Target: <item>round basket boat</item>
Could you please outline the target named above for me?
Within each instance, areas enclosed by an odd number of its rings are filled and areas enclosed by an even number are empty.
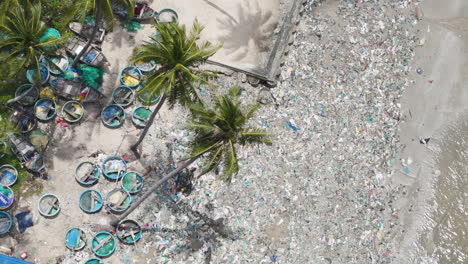
[[[22,133],[28,133],[35,129],[37,125],[37,120],[34,115],[30,114],[27,114],[19,121],[20,127]]]
[[[141,191],[143,187],[143,178],[140,173],[131,171],[132,172],[128,172],[123,176],[122,181],[122,187],[131,194],[135,194]]]
[[[34,105],[34,104],[37,100],[39,97],[39,91],[36,86],[31,89],[32,90],[28,90],[32,87],[32,84],[24,84],[17,88],[15,92],[15,97],[17,97],[27,92],[27,93],[24,97],[19,100],[18,99],[18,103],[24,106],[29,106]]]
[[[73,251],[75,251],[83,249],[86,245],[86,237],[85,233],[82,229],[78,228],[73,228],[69,229],[65,237],[65,243],[67,247],[68,248]]]
[[[102,171],[104,175],[108,178],[112,180],[116,180],[121,178],[127,171],[127,165],[125,161],[122,157],[118,156],[108,156],[104,161],[102,165]]]
[[[18,173],[15,167],[11,165],[3,165],[1,166],[0,167],[0,184],[4,186],[10,187],[11,186],[16,182],[18,177]]]
[[[40,214],[46,217],[52,217],[58,214],[60,210],[60,202],[57,196],[53,194],[48,193],[43,195],[39,198],[37,207]]]
[[[34,113],[37,119],[44,121],[48,121],[55,117],[56,113],[56,103],[53,99],[47,98],[42,98],[37,101],[34,107]]]
[[[134,100],[135,96],[135,94],[134,90],[129,87],[125,86],[121,86],[117,88],[112,92],[112,99],[115,104],[120,105],[123,107],[126,107],[132,104]]]
[[[132,112],[132,122],[138,127],[142,127],[142,128],[146,126],[150,117],[152,112],[148,107],[144,106],[139,106],[135,108],[134,108]]]
[[[9,232],[12,226],[13,222],[12,216],[8,213],[6,212],[0,211],[0,236]]]
[[[81,194],[79,198],[79,205],[82,210],[87,213],[93,213],[97,212],[101,209],[103,205],[103,201],[102,194],[98,191],[94,189],[88,189],[81,193]]]
[[[6,154],[8,145],[7,144],[5,141],[0,141],[0,159],[4,157]]]
[[[119,213],[123,212],[128,209],[131,203],[131,197],[129,193],[125,190],[121,188],[117,188],[115,189],[114,189],[107,195],[106,202],[112,211]]]
[[[151,105],[155,103],[159,100],[160,96],[156,95],[151,96],[151,91],[147,90],[146,91],[139,93],[138,94],[138,98],[143,104],[147,105]],[[137,92],[141,90],[142,89],[142,85],[137,88]]]
[[[43,84],[44,84],[49,80],[50,74],[49,70],[46,65],[45,65],[41,63],[39,66],[41,78],[40,83]],[[34,75],[36,74],[37,70],[35,69],[29,69],[28,71],[27,69],[26,76],[27,78],[30,83],[34,84],[36,83],[34,80]]]
[[[118,239],[124,243],[129,244],[133,244],[139,240],[141,238],[142,234],[142,228],[136,221],[128,219],[122,221],[117,225],[116,230],[116,235]]]
[[[114,236],[110,233],[109,232],[101,231],[96,234],[92,239],[91,244],[91,249],[94,254],[99,257],[106,257],[112,255],[116,248],[116,240]]]
[[[161,10],[158,15],[157,20],[160,23],[166,23],[173,22],[177,23],[178,21],[178,14],[172,9],[167,8]]]
[[[0,186],[0,210],[4,210],[7,209],[13,204],[14,200],[14,192],[8,187],[1,185]]]
[[[101,119],[104,124],[105,125],[112,128],[116,128],[120,126],[124,123],[126,115],[124,110],[122,106],[114,104],[104,107],[104,108],[101,113]]]
[[[139,61],[135,63],[135,66],[143,73],[147,73],[152,71],[155,70],[157,65],[155,61],[151,60],[153,61],[147,62]]]
[[[101,259],[97,258],[90,258],[92,259],[88,259],[84,264],[104,264],[104,263]]]
[[[123,85],[133,88],[138,86],[140,84],[143,77],[141,71],[135,66],[127,66],[121,71],[120,76],[120,80]]]
[[[55,75],[59,75],[65,72],[69,67],[70,66],[68,57],[64,56],[59,56],[55,57],[52,57],[50,60],[55,66],[48,64],[50,63],[45,63],[48,67],[51,74]]]
[[[75,171],[75,178],[77,182],[83,185],[87,186],[91,185],[95,183],[99,180],[100,172],[99,166],[96,164],[89,162],[81,162],[77,167]]]
[[[83,117],[84,113],[84,108],[82,104],[76,101],[67,101],[62,107],[62,115],[66,121],[72,123],[76,123],[80,121]]]

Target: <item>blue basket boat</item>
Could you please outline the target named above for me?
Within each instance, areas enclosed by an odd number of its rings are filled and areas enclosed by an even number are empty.
[[[55,100],[48,98],[42,98],[37,101],[34,107],[34,113],[37,119],[44,121],[48,121],[54,118],[57,113]]]
[[[77,182],[83,185],[87,186],[91,185],[95,183],[99,180],[100,172],[99,166],[96,164],[89,162],[83,162],[79,164],[75,170],[75,178]]]
[[[80,121],[83,118],[84,114],[84,108],[82,104],[76,101],[67,101],[62,107],[62,115],[67,122],[72,123],[76,123]]]
[[[73,228],[69,229],[65,237],[65,243],[67,247],[68,248],[73,251],[75,251],[83,249],[86,245],[86,238],[85,233],[82,229],[78,228]]]
[[[104,264],[104,263],[101,259],[97,258],[90,258],[92,259],[88,259],[84,264]]]
[[[112,99],[115,104],[120,105],[123,107],[126,107],[132,104],[134,100],[135,96],[135,94],[134,90],[129,87],[125,86],[121,86],[117,88],[112,92]]]
[[[126,115],[124,110],[122,106],[114,104],[104,107],[104,108],[101,113],[101,119],[104,124],[105,125],[112,128],[116,128],[120,126],[124,123]]]
[[[138,127],[142,127],[142,128],[146,126],[148,122],[152,112],[148,107],[144,106],[139,106],[135,108],[134,108],[132,112],[132,122]]]
[[[143,178],[140,173],[131,171],[132,172],[128,172],[123,176],[122,181],[122,187],[131,194],[135,194],[141,191],[143,187]]]
[[[141,71],[135,66],[127,66],[121,71],[120,76],[120,80],[123,85],[133,88],[138,86],[141,82],[143,77]]]
[[[155,61],[151,60],[153,61],[147,62],[139,61],[135,63],[135,66],[143,73],[147,73],[152,71],[155,70],[157,65]]]
[[[12,216],[8,213],[6,212],[0,211],[0,235],[2,235],[8,233],[11,229],[13,222]]]
[[[87,213],[93,213],[97,212],[101,209],[103,205],[103,201],[102,194],[98,191],[94,189],[88,189],[81,193],[81,194],[79,198],[79,205],[82,210]]]
[[[20,128],[22,133],[26,133],[30,132],[37,127],[37,120],[33,114],[26,114],[28,115],[24,115],[19,121]]]
[[[1,185],[0,186],[0,210],[4,210],[7,209],[13,204],[14,200],[14,192],[8,187]]]
[[[54,57],[50,58],[50,60],[55,66],[55,67],[47,62],[43,64],[45,64],[47,65],[49,70],[51,74],[55,75],[59,75],[63,73],[68,69],[70,65],[68,57],[64,56],[56,56],[58,57]]]
[[[177,23],[178,21],[178,15],[176,11],[172,9],[168,8],[167,8],[159,11],[157,18],[158,23],[173,23],[171,22]]]
[[[15,167],[11,165],[3,165],[1,166],[0,167],[0,184],[4,186],[10,187],[11,186],[16,182],[18,177],[18,173]]]
[[[147,90],[140,93],[138,93],[138,98],[143,104],[147,105],[151,105],[155,103],[159,100],[160,97],[157,95],[152,95],[151,97],[151,91],[149,90]],[[143,89],[141,85],[137,88],[137,92],[141,91]]]
[[[104,161],[102,165],[102,171],[104,175],[108,178],[112,180],[116,180],[122,178],[123,176],[127,171],[127,165],[125,161],[122,157],[118,156],[108,156]]]
[[[125,190],[121,188],[117,188],[115,189],[114,189],[107,195],[106,202],[112,211],[119,213],[123,212],[128,209],[131,203],[132,199],[129,193]]]
[[[133,244],[135,243],[141,238],[142,234],[142,229],[139,223],[138,222],[128,219],[122,221],[117,225],[116,230],[116,235],[118,239],[124,243],[129,244]]]
[[[41,77],[40,83],[43,84],[44,84],[49,80],[50,74],[49,70],[46,65],[42,64],[39,64],[40,73]],[[34,80],[34,75],[36,74],[37,70],[35,69],[29,69],[28,71],[27,69],[26,76],[27,78],[30,83],[34,84],[36,83]]]
[[[37,207],[40,214],[47,217],[52,217],[58,214],[60,210],[60,202],[57,196],[53,194],[47,193],[49,194],[45,194],[39,198]]]
[[[39,97],[39,91],[37,87],[33,87],[30,91],[30,88],[34,85],[30,84],[24,84],[17,88],[15,92],[15,97],[17,97],[27,92],[27,95],[26,95],[18,101],[18,103],[24,106],[29,106],[34,105],[34,104],[37,100]]]
[[[96,233],[96,235],[92,238],[91,245],[91,249],[94,254],[99,257],[105,257],[109,256],[114,253],[115,250],[117,245],[115,237],[110,233],[108,232],[103,231]]]

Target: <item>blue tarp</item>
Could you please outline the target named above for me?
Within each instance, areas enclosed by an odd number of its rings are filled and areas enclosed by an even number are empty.
[[[12,257],[7,256],[2,254],[0,254],[0,264],[34,264],[34,263],[22,260]]]

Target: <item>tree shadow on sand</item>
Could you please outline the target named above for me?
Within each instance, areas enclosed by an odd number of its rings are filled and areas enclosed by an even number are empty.
[[[253,42],[254,46],[258,49],[259,52],[267,52],[270,48],[273,31],[277,24],[271,11],[263,11],[260,5],[256,0],[253,5],[250,1],[245,1],[244,7],[242,4],[238,4],[238,17],[235,21],[231,15],[224,19],[217,19],[220,29],[227,32],[227,33],[218,39],[223,42],[223,48],[227,50],[230,53],[236,54],[234,59],[239,60],[247,57],[249,52],[249,43]]]

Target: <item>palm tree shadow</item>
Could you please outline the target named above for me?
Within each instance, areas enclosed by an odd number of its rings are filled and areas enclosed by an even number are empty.
[[[227,32],[227,33],[220,37],[219,40],[224,43],[223,46],[228,52],[236,54],[234,59],[239,60],[246,58],[249,52],[249,44],[251,41],[259,52],[267,52],[270,48],[270,40],[272,37],[274,28],[276,27],[277,23],[274,19],[272,11],[263,11],[257,1],[255,6],[251,6],[250,1],[245,1],[245,7],[238,3],[238,17],[237,21],[230,17],[222,19],[217,19],[220,29]]]

